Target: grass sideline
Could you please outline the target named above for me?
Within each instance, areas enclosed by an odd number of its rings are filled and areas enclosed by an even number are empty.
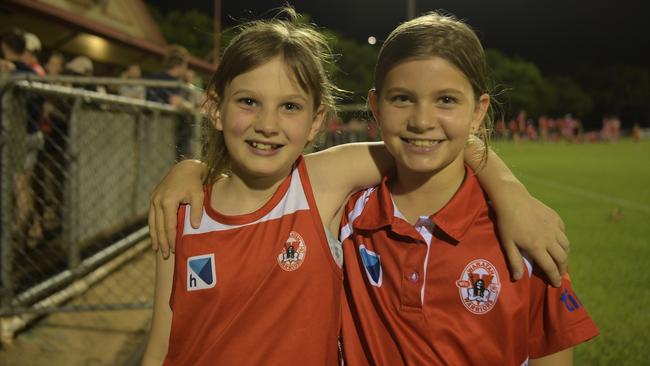
[[[650,257],[650,140],[635,144],[628,139],[616,143],[587,144],[510,142],[493,142],[492,147],[506,162],[533,195],[558,211],[565,222],[571,243],[570,266],[572,285],[598,325],[601,333],[597,338],[576,348],[574,365],[639,365],[648,363],[650,355],[647,333],[650,328],[650,271],[648,264]],[[618,208],[623,216],[615,213]]]

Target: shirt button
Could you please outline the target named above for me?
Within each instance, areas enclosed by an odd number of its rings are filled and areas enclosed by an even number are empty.
[[[419,274],[416,272],[412,272],[409,277],[409,280],[414,283],[417,283],[419,279]]]

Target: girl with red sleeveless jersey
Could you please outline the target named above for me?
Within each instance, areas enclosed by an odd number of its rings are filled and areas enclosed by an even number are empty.
[[[165,244],[165,228],[173,230],[178,225],[174,258],[170,262],[157,255],[156,293],[151,334],[143,364],[232,364],[331,364],[337,361],[337,337],[340,320],[341,269],[340,246],[328,238],[327,231],[338,232],[342,205],[354,191],[376,184],[393,163],[382,144],[350,144],[301,157],[302,150],[315,136],[333,109],[332,87],[320,61],[327,56],[327,45],[312,28],[289,21],[273,20],[247,24],[226,50],[207,93],[214,128],[205,147],[208,170],[203,192],[190,194],[192,204],[181,208],[173,224],[166,222],[178,206],[173,199],[178,175],[190,181],[202,167],[199,162],[171,175],[153,196],[150,214],[151,233],[154,245]],[[531,198],[500,161],[493,158],[480,179],[498,198],[505,222],[503,234],[517,241],[533,232],[537,240],[530,240],[521,247],[534,249],[535,259],[546,263],[551,275],[559,271],[554,262],[565,263],[567,243],[560,220],[554,212]],[[521,224],[532,218],[551,222],[550,229]],[[514,267],[522,266],[513,244],[510,248]],[[200,210],[204,211],[199,224],[191,225]],[[477,147],[466,154],[473,158]]]
[[[467,25],[453,17],[430,13],[402,24],[390,34],[380,50],[375,71],[375,88],[368,93],[369,106],[381,129],[385,145],[395,160],[395,175],[386,178],[377,186],[357,193],[348,201],[342,222],[341,237],[344,254],[344,298],[342,332],[343,352],[346,365],[554,365],[572,365],[572,347],[597,335],[598,330],[571,287],[568,275],[562,278],[561,287],[552,287],[534,265],[527,260],[527,275],[517,283],[509,278],[507,264],[500,246],[493,213],[472,169],[463,163],[463,150],[471,134],[487,137],[486,123],[491,122],[485,55],[477,36]]]

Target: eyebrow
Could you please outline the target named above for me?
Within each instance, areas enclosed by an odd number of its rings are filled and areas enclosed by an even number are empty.
[[[235,96],[239,94],[246,94],[257,95],[260,93],[250,89],[237,89],[230,94],[234,96]],[[304,101],[308,101],[308,97],[305,96],[300,94],[288,94],[290,95],[285,95],[280,98],[281,99],[300,99]]]
[[[456,94],[462,94],[464,93],[460,90],[452,88],[444,88],[446,89],[439,90],[435,93],[440,94],[449,94],[447,93]]]
[[[292,94],[284,96],[283,97],[282,99],[300,99],[304,101],[307,101],[308,99],[305,95],[297,94]]]

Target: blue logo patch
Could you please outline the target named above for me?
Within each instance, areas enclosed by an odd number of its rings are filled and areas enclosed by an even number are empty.
[[[379,255],[369,250],[362,244],[359,248],[360,255],[364,265],[369,282],[374,286],[381,287],[382,281],[382,271],[380,259]]]
[[[187,291],[193,291],[211,288],[216,285],[216,275],[214,263],[214,254],[210,254],[206,255],[201,255],[187,258]]]
[[[576,310],[581,307],[581,304],[575,293],[571,292],[570,292],[565,288],[560,298],[560,299],[564,304],[566,308],[569,312],[572,312]]]

